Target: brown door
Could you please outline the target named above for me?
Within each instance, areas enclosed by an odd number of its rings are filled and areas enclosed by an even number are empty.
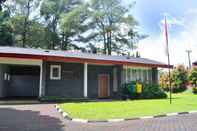
[[[109,75],[105,74],[101,74],[103,75],[99,75],[99,98],[105,98],[109,97]]]

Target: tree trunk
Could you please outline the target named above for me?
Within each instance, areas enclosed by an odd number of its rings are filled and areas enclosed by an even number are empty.
[[[28,21],[30,13],[30,7],[31,9],[30,4],[30,0],[28,0],[27,7],[27,13],[25,17],[24,24],[23,29],[24,27],[24,30],[22,36],[22,47],[25,47],[26,45],[27,36],[28,28],[27,30],[28,26]]]
[[[110,30],[109,35],[109,55],[111,55],[112,51],[112,34]]]
[[[103,33],[104,45],[104,54],[107,54],[107,48],[106,39],[106,35],[104,31]]]
[[[111,44],[110,39],[110,32],[107,32],[107,54],[110,55],[111,55],[111,51],[110,42]]]

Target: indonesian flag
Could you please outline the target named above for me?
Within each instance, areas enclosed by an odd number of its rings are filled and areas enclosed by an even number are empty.
[[[164,30],[165,44],[165,53],[167,57],[169,54],[169,46],[168,33],[168,26],[166,17],[165,16],[164,23]]]

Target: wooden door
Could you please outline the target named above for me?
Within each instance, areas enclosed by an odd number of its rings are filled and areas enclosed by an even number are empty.
[[[105,74],[99,75],[99,79],[98,77],[99,81],[99,98],[105,98],[109,97],[109,75]]]

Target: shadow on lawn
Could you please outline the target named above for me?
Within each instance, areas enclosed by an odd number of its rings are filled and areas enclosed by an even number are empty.
[[[49,116],[40,115],[40,113],[35,111],[27,110],[18,110],[11,108],[0,108],[0,131],[25,131],[29,130],[34,131],[64,131],[63,126],[64,128],[64,126],[60,120],[56,118]]]

